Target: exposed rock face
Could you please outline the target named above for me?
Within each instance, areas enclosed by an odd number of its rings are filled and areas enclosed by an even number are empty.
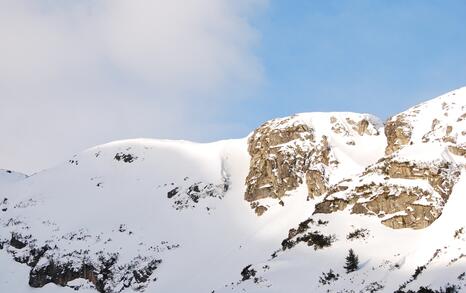
[[[89,249],[69,250],[62,248],[62,242],[66,242],[71,240],[92,243],[94,239],[100,242],[100,235],[96,237],[82,232],[63,235],[56,240],[50,240],[45,244],[41,244],[33,235],[16,233],[12,233],[10,241],[1,240],[2,246],[8,253],[12,255],[14,260],[27,265],[31,268],[29,276],[29,285],[34,288],[40,288],[50,283],[67,287],[69,282],[78,279],[85,279],[99,292],[114,293],[119,292],[126,288],[130,288],[135,291],[143,291],[151,280],[153,273],[159,266],[162,261],[157,254],[166,250],[176,249],[180,245],[171,245],[166,242],[156,245],[150,246],[147,251],[142,251],[131,259],[121,260],[119,252],[103,251],[93,252]],[[130,235],[122,224],[119,230],[114,233],[125,233]],[[22,225],[19,221],[12,225]],[[137,243],[142,248],[144,243]]]
[[[461,145],[463,146],[457,145],[452,145],[454,146],[449,146],[449,151],[454,154],[458,156],[461,156],[466,157],[466,145]]]
[[[316,205],[315,213],[331,213],[349,208],[352,213],[380,216],[384,225],[397,229],[402,228],[409,228],[418,229],[427,227],[441,215],[443,207],[448,199],[457,180],[460,175],[460,168],[453,163],[446,161],[436,161],[423,164],[409,161],[400,161],[393,156],[383,159],[375,165],[371,166],[356,180],[341,182],[338,187],[333,188],[322,202]]]
[[[57,263],[52,260],[36,266],[31,269],[29,280],[29,285],[34,288],[39,288],[49,283],[65,286],[71,281],[80,278],[85,279],[94,285],[97,291],[102,292],[119,292],[118,287],[130,287],[136,290],[143,290],[149,278],[161,262],[161,260],[153,259],[148,261],[144,266],[137,260],[136,260],[124,267],[116,267],[117,255],[105,257],[103,254],[98,263],[86,263],[84,254],[81,256],[84,261],[80,266],[73,262],[61,263]]]
[[[429,206],[420,205],[414,204],[409,205],[410,210],[409,214],[403,215],[396,215],[388,219],[383,220],[382,223],[387,226],[394,229],[410,228],[417,229],[421,229],[427,227],[435,221],[440,215],[437,210]]]
[[[399,150],[404,146],[409,144],[411,138],[412,130],[412,126],[405,119],[405,115],[398,115],[393,118],[388,120],[385,125],[385,134],[387,138],[386,154],[389,155]]]
[[[314,130],[305,124],[297,123],[292,123],[285,127],[275,127],[275,124],[282,125],[286,125],[288,121],[284,120],[273,124],[269,122],[258,128],[250,138],[248,151],[251,156],[250,171],[246,179],[247,187],[245,198],[248,202],[268,197],[277,198],[284,196],[285,192],[296,189],[302,182],[302,174],[306,168],[310,145],[314,143]],[[320,148],[319,152],[324,156],[327,153]],[[329,161],[325,157],[324,161]]]
[[[357,130],[359,135],[370,134],[368,131],[370,125],[368,120],[364,119],[362,119],[362,120],[358,122],[358,130]]]
[[[44,286],[49,283],[53,283],[62,286],[66,286],[68,282],[72,281],[79,278],[82,278],[87,280],[94,285],[99,292],[104,292],[104,285],[102,281],[98,279],[98,273],[93,267],[88,265],[84,265],[78,269],[71,267],[56,265],[54,263],[50,263],[46,266],[36,269],[32,269],[30,273],[29,285],[34,288],[40,288]]]
[[[309,170],[306,174],[306,181],[308,188],[308,194],[310,198],[312,198],[325,194],[328,190],[329,186],[328,179],[320,172],[316,170]]]
[[[316,205],[315,213],[329,213],[349,209],[351,213],[373,215],[380,217],[383,224],[394,229],[405,228],[421,229],[431,225],[442,213],[443,207],[448,200],[454,186],[460,174],[460,166],[456,161],[451,159],[451,154],[466,157],[465,136],[465,106],[461,103],[457,103],[457,99],[452,93],[414,107],[389,119],[385,126],[385,132],[387,139],[386,156],[380,159],[377,163],[370,166],[357,178],[349,178],[329,188],[327,195],[323,201]]]
[[[13,247],[17,249],[21,249],[27,246],[26,241],[25,241],[23,236],[16,233],[12,233],[11,238],[9,244]]]
[[[201,182],[196,182],[189,184],[189,178],[185,178],[183,183],[174,187],[171,184],[164,187],[170,186],[170,188],[167,192],[167,198],[173,201],[172,207],[178,210],[182,210],[190,208],[195,208],[198,203],[203,200],[207,198],[216,198],[220,200],[224,197],[229,188],[229,179],[226,175],[222,180],[223,182],[218,184]]]
[[[124,162],[125,163],[131,163],[138,159],[137,158],[137,157],[132,154],[128,154],[121,152],[120,152],[116,154],[114,158],[115,160]]]
[[[385,155],[376,163],[371,165],[356,179],[347,173],[348,178],[335,181],[334,175],[340,164],[332,143],[342,137],[347,138],[346,144],[350,146],[356,145],[354,138],[365,135],[372,136],[379,135],[379,131],[372,120],[363,116],[339,115],[329,115],[327,124],[313,123],[313,119],[304,119],[300,115],[269,121],[254,131],[249,140],[249,152],[251,159],[249,174],[246,180],[247,189],[245,199],[252,202],[265,198],[280,198],[292,191],[305,182],[308,189],[308,198],[314,198],[325,194],[325,199],[316,206],[315,213],[329,213],[349,208],[352,213],[376,215],[381,218],[382,223],[393,228],[413,228],[418,229],[426,227],[439,217],[445,204],[460,173],[457,164],[449,159],[447,152],[459,156],[466,157],[466,108],[453,97],[447,95],[416,106],[391,118],[386,122],[384,130],[386,137]],[[268,209],[258,204],[254,207],[259,216]],[[419,151],[425,149],[423,158],[417,159]]]
[[[299,115],[286,118],[272,120],[264,124],[254,131],[248,141],[248,151],[251,157],[249,174],[246,179],[247,190],[244,198],[250,202],[266,198],[281,198],[288,192],[293,190],[305,182],[307,183],[310,198],[325,194],[329,187],[329,181],[328,174],[331,174],[330,170],[338,167],[339,163],[334,154],[330,141],[332,136],[339,136],[348,141],[347,144],[354,145],[353,137],[368,135],[375,136],[379,135],[377,122],[370,116],[350,113],[335,115],[329,114],[320,118],[319,122],[313,123],[313,117],[303,117]]]
[[[263,215],[268,209],[267,208],[267,207],[261,205],[259,206],[258,206],[254,209],[256,214],[259,216]]]
[[[391,118],[386,122],[385,131],[387,138],[387,143],[386,154],[389,155],[399,150],[404,146],[411,144],[424,143],[435,143],[460,144],[465,142],[466,126],[465,120],[466,114],[466,108],[462,102],[460,97],[455,96],[455,93],[449,93],[436,99],[420,104],[405,111]]]
[[[394,161],[385,164],[386,172],[390,178],[415,179],[426,180],[439,195],[446,201],[451,193],[454,185],[458,177],[460,172],[457,166],[450,162],[446,161],[436,164],[431,164],[422,166],[412,162],[401,162]]]

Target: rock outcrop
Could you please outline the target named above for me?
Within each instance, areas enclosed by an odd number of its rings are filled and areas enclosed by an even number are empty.
[[[466,106],[461,102],[462,97],[457,96],[455,91],[413,107],[391,118],[386,122],[385,129],[387,140],[386,154],[389,155],[399,150],[403,147],[410,144],[425,143],[431,143],[460,144],[466,142],[466,125],[465,121],[466,113]]]
[[[379,128],[371,117],[348,113],[315,117],[301,115],[269,121],[260,127],[250,136],[248,141],[251,160],[249,174],[246,179],[246,200],[252,202],[266,198],[281,198],[306,182],[309,198],[315,198],[325,194],[325,199],[316,205],[315,213],[329,213],[349,208],[352,213],[374,215],[380,217],[383,224],[392,228],[409,228],[420,229],[428,226],[440,216],[454,185],[460,174],[460,167],[449,155],[466,156],[466,109],[451,93],[419,105],[388,119],[383,130],[386,136],[385,155],[380,157],[379,161],[368,166],[364,172],[358,176],[346,174],[347,178],[335,176],[342,162],[336,154],[334,142],[344,138],[346,145],[358,147],[354,140],[359,136],[379,136]],[[260,216],[267,210],[266,206],[257,204],[253,207]]]
[[[311,144],[314,145],[315,139],[315,135],[314,130],[304,123],[289,123],[289,120],[269,122],[258,128],[249,139],[248,144],[249,144],[248,151],[251,156],[250,171],[246,179],[247,187],[245,198],[248,202],[268,197],[277,198],[284,196],[287,191],[294,190],[302,183],[302,175],[305,171],[307,167]],[[330,160],[326,157],[327,151],[321,147],[317,151],[322,157],[322,161]]]
[[[459,156],[466,157],[466,145],[452,145],[450,146],[449,147],[449,151],[453,154]]]
[[[126,288],[130,288],[134,291],[144,291],[150,280],[154,281],[153,273],[158,268],[162,261],[157,255],[161,252],[178,248],[180,245],[165,242],[147,247],[146,251],[140,250],[138,254],[130,259],[121,259],[119,251],[93,251],[89,248],[102,241],[101,235],[95,236],[80,231],[76,233],[66,234],[44,243],[39,242],[32,234],[23,234],[18,232],[12,233],[9,241],[0,238],[1,248],[6,250],[17,262],[29,265],[30,269],[28,285],[34,288],[40,288],[50,283],[62,286],[67,286],[79,290],[68,283],[78,279],[87,280],[98,292],[113,293],[119,292]],[[88,244],[86,249],[69,250],[63,247],[70,241],[83,242]],[[115,233],[131,236],[132,232],[128,232],[122,224]],[[18,227],[22,231],[28,230],[22,222],[15,221],[10,225]],[[136,245],[142,248],[146,248],[144,243],[140,242]],[[111,242],[110,238],[104,242]]]
[[[248,140],[248,151],[251,157],[249,173],[246,179],[246,187],[245,200],[251,202],[266,198],[275,198],[279,199],[297,188],[303,183],[307,184],[309,197],[313,198],[326,193],[330,185],[332,170],[338,168],[340,163],[335,155],[331,141],[343,140],[349,145],[354,145],[354,138],[362,136],[378,136],[380,126],[374,117],[367,115],[348,113],[313,113],[308,116],[301,114],[290,117],[272,120],[267,122],[255,130]]]
[[[328,180],[322,173],[316,170],[309,170],[306,174],[306,181],[308,188],[308,194],[310,198],[312,198],[325,194],[328,190],[329,187]]]
[[[385,125],[385,133],[387,140],[386,154],[390,155],[402,148],[403,146],[408,145],[411,139],[412,131],[412,127],[409,122],[405,120],[406,116],[402,114],[396,116],[393,118],[388,120]]]
[[[357,179],[345,180],[330,189],[324,200],[316,205],[315,213],[329,213],[349,209],[351,213],[371,215],[379,217],[384,225],[395,229],[404,228],[420,229],[429,226],[441,215],[444,206],[448,200],[453,188],[461,173],[461,166],[447,159],[447,154],[440,152],[431,154],[431,160],[421,161],[410,160],[402,157],[397,153],[383,158],[377,163],[368,167]],[[410,146],[413,152],[421,146]]]
[[[429,226],[441,215],[444,206],[448,200],[454,186],[460,175],[461,165],[451,155],[462,156],[466,155],[464,131],[466,125],[464,121],[466,107],[456,99],[453,92],[446,95],[414,107],[389,119],[385,125],[385,132],[387,140],[385,155],[377,163],[370,166],[358,177],[345,180],[330,188],[324,200],[316,205],[315,213],[329,213],[349,209],[351,213],[373,215],[380,217],[383,224],[394,229],[405,228],[421,229]]]

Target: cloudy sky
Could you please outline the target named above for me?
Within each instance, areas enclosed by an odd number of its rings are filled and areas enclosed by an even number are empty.
[[[359,1],[199,0],[110,0],[106,1],[0,0],[0,167],[31,173],[54,165],[87,147],[117,139],[141,137],[185,139],[205,141],[244,136],[265,120],[298,112],[317,111],[346,111],[369,112],[384,118],[421,101],[466,84],[466,2],[461,0],[431,1]]]

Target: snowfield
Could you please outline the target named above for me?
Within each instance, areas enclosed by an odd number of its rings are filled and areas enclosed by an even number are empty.
[[[88,149],[57,166],[29,176],[0,169],[0,292],[17,293],[38,292],[173,292],[397,292],[417,291],[422,287],[438,290],[447,289],[466,293],[466,197],[466,156],[461,153],[466,140],[466,87],[406,110],[388,120],[400,125],[394,141],[393,153],[385,153],[391,138],[384,135],[384,124],[371,115],[350,113],[305,113],[268,122],[271,130],[282,131],[305,123],[312,130],[314,137],[326,137],[330,158],[338,163],[324,166],[320,163],[311,167],[328,173],[330,187],[342,187],[332,193],[310,198],[306,181],[280,198],[262,198],[256,203],[268,207],[259,217],[244,198],[251,159],[248,149],[250,137],[203,144],[184,141],[137,139],[113,142]],[[413,204],[417,206],[433,206],[441,215],[422,229],[393,229],[380,222],[390,217],[407,215],[405,209],[389,214],[358,214],[351,210],[353,190],[370,184],[393,185],[392,198],[400,193],[396,186],[414,190],[426,190],[432,198],[420,197]],[[394,164],[407,161],[416,169],[440,167],[437,173],[452,179],[452,191],[447,197],[433,178],[410,174],[391,178],[377,169],[383,164]],[[296,149],[312,152],[315,145],[306,143],[306,137],[300,135],[297,140],[275,146],[292,157]],[[334,212],[316,213],[316,205],[324,200],[343,200],[349,206]],[[350,248],[359,256],[359,269],[348,274],[343,267]],[[355,128],[357,119],[370,121],[362,132]],[[379,195],[358,199],[357,204],[367,203]]]

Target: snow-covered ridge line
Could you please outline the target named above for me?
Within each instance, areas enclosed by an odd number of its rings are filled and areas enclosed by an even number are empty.
[[[0,292],[30,293],[29,285],[38,288],[34,292],[175,292],[339,292],[406,292],[428,286],[433,290],[452,288],[466,289],[466,221],[463,216],[466,154],[464,138],[466,119],[466,93],[465,88],[401,113],[388,120],[385,126],[373,115],[352,113],[303,113],[266,122],[245,138],[207,143],[168,140],[138,139],[116,141],[86,149],[59,165],[29,177],[22,176],[0,187]],[[361,261],[355,271],[347,272],[343,267],[350,247]]]

